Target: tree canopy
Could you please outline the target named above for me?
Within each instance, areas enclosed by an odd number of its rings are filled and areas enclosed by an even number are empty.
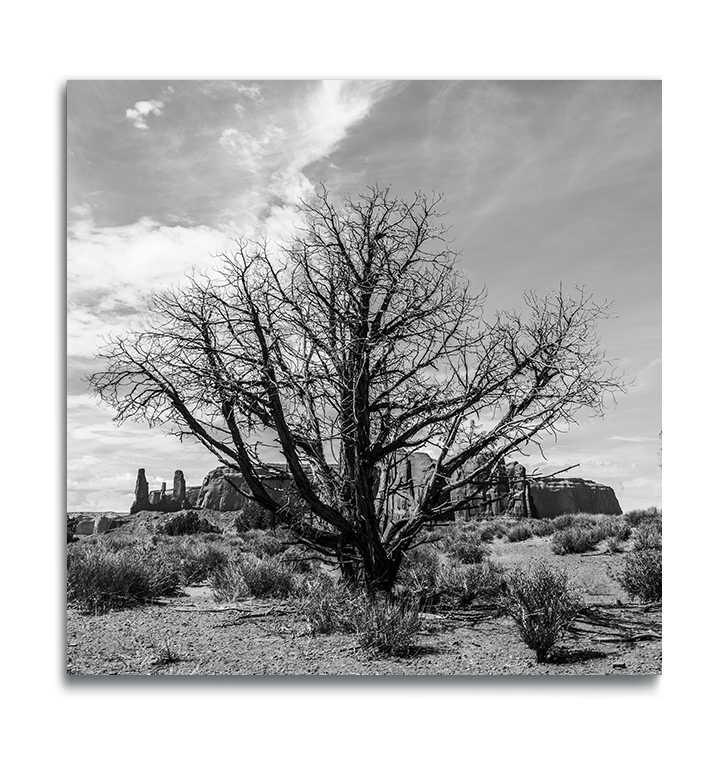
[[[335,558],[358,573],[372,592],[391,589],[403,556],[432,520],[448,518],[464,504],[458,493],[467,484],[491,473],[504,457],[574,421],[580,409],[602,414],[605,400],[623,387],[599,343],[597,325],[610,311],[581,289],[569,295],[562,288],[544,297],[526,292],[523,312],[505,311],[485,319],[482,294],[475,294],[457,269],[457,258],[442,220],[442,197],[419,193],[407,202],[378,187],[337,204],[322,185],[314,198],[299,205],[304,224],[292,241],[275,251],[264,241],[239,241],[231,254],[222,254],[216,273],[191,276],[182,287],[155,293],[149,318],[135,329],[112,339],[100,354],[105,368],[90,378],[96,393],[116,410],[116,421],[141,420],[184,438],[190,436],[243,476],[246,495],[274,513],[303,542]],[[408,511],[396,512],[391,505],[400,480],[396,473],[414,451],[428,450],[435,461],[426,487]],[[271,487],[268,481],[282,476],[292,482],[293,498]],[[267,462],[269,444],[285,459],[282,467]]]

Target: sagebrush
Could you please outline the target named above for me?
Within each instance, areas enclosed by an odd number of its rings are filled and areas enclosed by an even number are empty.
[[[634,550],[662,550],[662,534],[661,523],[652,521],[641,523],[637,530],[633,543]]]
[[[511,527],[508,531],[506,536],[508,541],[512,543],[525,541],[529,539],[533,536],[533,532],[530,526],[526,523],[520,523]]]
[[[525,644],[535,652],[537,660],[540,664],[546,661],[551,650],[576,616],[581,606],[581,600],[579,594],[571,585],[566,573],[543,562],[532,564],[527,571],[519,568],[508,573],[503,589],[503,605],[507,613],[513,620]]]
[[[662,600],[662,550],[654,548],[649,549],[633,550],[626,555],[624,563],[616,578],[622,587],[631,598],[640,600],[644,602],[656,602]]]
[[[560,555],[568,554],[583,553],[595,549],[604,537],[604,530],[595,527],[572,526],[567,528],[561,529],[555,532],[551,544],[551,548],[554,553]]]
[[[651,507],[643,509],[636,509],[629,511],[624,514],[624,518],[628,524],[632,527],[638,526],[642,523],[652,521],[661,521],[662,517],[662,511],[656,507]]]
[[[221,533],[220,528],[210,522],[205,518],[200,516],[194,511],[183,512],[172,518],[163,526],[158,529],[158,533],[171,536],[188,535],[202,533],[212,533],[217,534]]]

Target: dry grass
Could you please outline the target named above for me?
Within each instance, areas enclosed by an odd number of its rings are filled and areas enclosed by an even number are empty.
[[[180,586],[180,577],[170,562],[156,551],[137,548],[116,550],[97,540],[88,540],[67,545],[67,601],[85,613],[99,614],[147,603],[159,597],[177,594]]]
[[[367,603],[358,622],[358,645],[362,648],[378,655],[400,656],[411,655],[416,648],[416,638],[421,626],[418,603],[414,600],[397,601],[389,599],[385,599]]]
[[[281,563],[277,557],[260,558],[251,554],[243,554],[230,560],[213,573],[211,581],[214,598],[219,601],[235,601],[248,597],[271,598],[286,598],[294,594],[300,586],[297,576]]]

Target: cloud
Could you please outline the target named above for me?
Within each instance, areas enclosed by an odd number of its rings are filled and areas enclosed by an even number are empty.
[[[131,121],[136,128],[146,130],[148,129],[148,125],[145,119],[149,114],[159,116],[165,106],[165,102],[158,100],[150,100],[148,101],[139,101],[135,103],[134,107],[126,110],[126,118]]]
[[[608,440],[625,442],[638,443],[655,442],[658,440],[656,438],[646,437],[632,437],[616,436],[612,436]]]
[[[254,85],[249,86],[241,84],[236,86],[237,92],[242,95],[247,97],[252,101],[258,104],[264,104],[265,101],[260,87],[254,84]]]
[[[252,189],[256,196],[255,204],[270,239],[285,239],[299,223],[293,208],[298,199],[312,195],[313,185],[303,171],[306,167],[327,157],[334,152],[355,126],[370,114],[374,106],[397,85],[387,81],[348,81],[330,80],[313,84],[311,92],[290,109],[273,116],[265,116],[259,128],[247,127],[251,120],[244,121],[243,128],[229,127],[222,131],[218,140],[242,170],[252,176]],[[239,91],[260,104],[260,98],[252,87],[237,87]]]
[[[303,155],[309,159],[320,158],[331,153],[346,136],[352,127],[368,115],[376,101],[384,95],[391,85],[386,82],[351,82],[335,80],[325,80],[312,94],[301,112],[301,130],[298,143],[301,160]]]
[[[92,207],[88,204],[80,204],[69,208],[72,214],[84,219],[89,217],[92,211]]]
[[[216,264],[216,254],[230,249],[234,235],[230,229],[221,230],[203,226],[165,226],[146,218],[133,224],[115,227],[97,227],[91,219],[69,225],[67,282],[68,302],[68,357],[91,357],[106,335],[117,331],[136,318],[145,307],[152,291],[182,282],[186,274],[194,268],[206,270]]]
[[[272,184],[272,193],[286,192],[290,198],[300,190],[305,190],[305,186],[296,179],[304,167],[330,155],[347,136],[353,126],[369,115],[375,104],[394,87],[391,81],[347,81],[331,80],[319,82],[305,99],[280,117],[268,117],[259,131],[252,132],[231,127],[222,132],[220,142],[244,166],[256,172],[262,172]],[[256,87],[237,87],[242,93],[253,94]]]
[[[218,127],[213,146],[232,160],[237,171],[239,195],[228,201],[223,226],[175,225],[144,217],[130,224],[100,227],[93,219],[93,210],[79,203],[68,226],[68,356],[76,372],[96,370],[93,358],[106,337],[135,322],[142,313],[153,290],[181,283],[189,269],[210,270],[217,263],[216,254],[231,250],[233,237],[264,232],[275,242],[288,238],[299,221],[293,206],[299,197],[311,194],[314,187],[303,171],[307,166],[330,155],[387,92],[388,83],[328,81],[302,88],[301,96],[271,114],[259,86],[237,86],[237,93],[247,108],[235,126]],[[140,425],[126,424],[121,427],[112,425],[112,412],[98,404],[91,395],[68,397],[68,457],[73,461],[68,490],[68,506],[78,510],[127,508],[132,499],[132,483],[126,472],[145,466],[149,476],[171,476],[174,469],[184,469],[189,482],[198,482],[217,461],[196,444],[183,444]],[[148,118],[160,116],[172,94],[166,89],[158,99],[138,102],[126,112],[126,118],[139,130],[148,130]],[[101,471],[96,459],[107,461]]]
[[[285,132],[271,121],[269,125],[257,136],[234,128],[228,128],[223,131],[219,140],[220,144],[231,153],[238,165],[251,172],[258,172],[262,167],[264,158],[279,151]]]

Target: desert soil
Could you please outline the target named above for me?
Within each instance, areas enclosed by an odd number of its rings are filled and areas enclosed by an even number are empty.
[[[661,673],[661,605],[631,604],[611,575],[623,556],[600,553],[577,556],[556,556],[550,551],[549,538],[534,538],[521,544],[494,542],[492,559],[509,567],[541,557],[563,568],[583,591],[587,608],[561,643],[551,664],[537,664],[533,653],[523,644],[511,620],[490,609],[425,612],[416,652],[406,657],[373,657],[357,648],[352,635],[310,636],[293,602],[247,600],[231,605],[215,603],[207,586],[185,588],[184,595],[159,604],[89,617],[69,608],[67,620],[67,670],[69,675],[276,675],[506,675],[561,674],[565,675],[654,674]]]

